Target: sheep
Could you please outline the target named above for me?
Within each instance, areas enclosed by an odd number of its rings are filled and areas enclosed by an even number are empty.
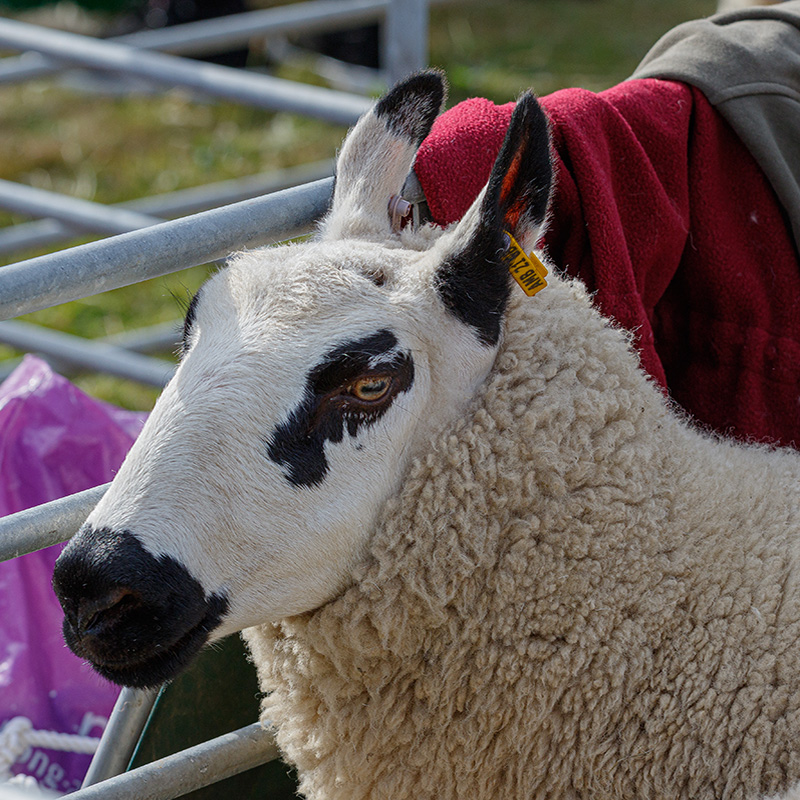
[[[173,676],[208,642],[243,628],[265,694],[262,711],[287,759],[297,767],[302,794],[315,800],[370,798],[754,798],[787,791],[800,779],[800,552],[800,461],[794,451],[739,445],[695,429],[643,373],[629,334],[599,314],[582,285],[530,257],[548,217],[552,172],[547,120],[532,93],[520,99],[486,187],[462,220],[445,230],[393,225],[387,212],[443,102],[443,78],[427,71],[398,84],[358,123],[342,145],[331,209],[314,241],[239,254],[201,289],[186,314],[183,359],[108,492],[56,563],[54,585],[65,612],[64,633],[69,646],[103,675],[122,684],[149,687]],[[510,279],[509,267],[521,263],[538,276],[531,296]]]

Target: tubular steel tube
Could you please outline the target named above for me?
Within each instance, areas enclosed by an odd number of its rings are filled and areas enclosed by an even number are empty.
[[[0,19],[0,44],[11,48],[40,52],[67,63],[139,77],[167,86],[185,86],[215,96],[243,102],[257,107],[298,113],[340,124],[351,125],[370,107],[371,102],[362,97],[209,63],[193,61],[165,54],[141,50],[130,46],[35,26],[14,20]]]
[[[134,200],[107,207],[117,209],[126,209],[148,217],[174,217],[194,213],[214,207],[233,203],[327,177],[333,174],[334,164],[332,159],[321,161],[268,173],[220,182]],[[74,228],[60,220],[46,219],[0,229],[0,254],[59,243],[75,236]]]
[[[0,518],[0,562],[8,560],[67,540],[78,530],[105,492],[110,484],[106,484]]]
[[[237,46],[253,37],[294,32],[310,33],[345,27],[362,25],[379,20],[385,15],[390,0],[310,0],[306,2],[248,12],[149,31],[138,32],[113,40],[138,47],[176,54],[203,54],[220,47]]]
[[[389,84],[393,85],[410,74],[425,67],[428,59],[428,0],[392,0],[388,8],[384,36],[385,59],[383,64]]]
[[[309,229],[327,208],[332,190],[333,178],[312,183],[135,231],[0,268],[0,319],[5,319],[223,258],[237,248],[252,247],[271,243]]]
[[[258,722],[208,741],[96,784],[81,789],[71,795],[74,800],[121,800],[126,797],[138,800],[170,800],[275,759],[279,756],[272,732],[264,728]]]
[[[80,230],[116,234],[134,230],[161,222],[158,218],[127,209],[104,205],[36,188],[26,185],[0,179],[0,208],[34,217],[51,217],[62,221]]]
[[[146,50],[153,50],[180,55],[204,55],[219,49],[238,45],[255,36],[294,32],[312,32],[364,24],[378,20],[384,16],[390,0],[311,0],[298,4],[248,12],[114,37],[106,40]],[[63,68],[59,62],[40,53],[28,52],[20,56],[0,59],[0,84],[15,82],[47,76]]]
[[[126,331],[106,337],[100,341],[134,352],[143,354],[162,351],[175,351],[180,344],[182,321],[177,319],[171,322],[160,323]]]
[[[63,362],[158,387],[165,387],[176,367],[170,362],[142,355],[105,342],[90,340],[21,321],[2,321],[0,325],[0,341],[19,350],[40,353]]]
[[[124,772],[128,766],[157,699],[160,689],[152,689],[138,690],[125,687],[121,691],[82,784],[83,788],[99,783]]]
[[[92,341],[96,343],[103,343],[115,346],[134,353],[175,352],[179,346],[182,321],[177,319],[173,321],[130,330]],[[22,358],[12,358],[0,362],[0,382],[4,381],[22,361]],[[61,361],[56,357],[46,355],[46,359],[57,372],[69,372],[69,365],[78,361]],[[0,330],[11,323],[3,320],[0,324]]]

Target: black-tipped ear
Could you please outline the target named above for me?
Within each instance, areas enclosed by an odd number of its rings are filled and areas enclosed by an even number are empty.
[[[443,103],[446,85],[442,74],[434,70],[415,74],[398,84],[362,117],[345,139],[337,161],[335,186],[330,211],[320,228],[320,235],[327,239],[369,238],[383,240],[393,235],[389,199],[399,194],[421,143],[430,130]]]
[[[442,107],[446,92],[446,85],[442,74],[434,69],[413,74],[394,86],[375,106],[375,114],[395,136],[402,136],[418,147],[430,131],[432,126]]]
[[[494,222],[520,239],[526,231],[542,224],[546,216],[552,183],[552,160],[550,142],[549,123],[535,96],[528,91],[520,98],[514,111],[503,144],[496,160],[488,183],[481,214],[488,218],[499,216]]]
[[[507,246],[504,234],[507,230],[521,241],[529,233],[540,229],[546,216],[553,178],[548,120],[534,95],[526,92],[519,100],[512,116],[509,127],[485,189],[455,229],[453,236],[454,249],[437,271],[437,290],[443,303],[458,319],[474,328],[482,342],[491,347],[497,344],[512,283],[504,257]]]

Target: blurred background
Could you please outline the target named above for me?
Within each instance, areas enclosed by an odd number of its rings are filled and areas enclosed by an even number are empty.
[[[0,179],[107,205],[332,159],[347,128],[283,112],[271,112],[235,103],[201,98],[184,89],[157,90],[141,85],[107,85],[87,73],[58,75],[0,87]],[[445,70],[450,83],[449,106],[473,95],[505,103],[530,86],[541,96],[568,86],[600,91],[626,78],[657,38],[680,22],[714,13],[716,0],[482,0],[478,2],[448,2],[432,5],[429,20],[429,63]],[[366,70],[380,58],[380,32],[371,25],[336,34],[254,38],[247,47],[214,54],[209,60],[311,83],[376,95],[384,89]],[[162,323],[178,330],[187,302],[214,266],[203,266],[28,315],[26,321],[85,337],[115,337],[130,329]],[[29,0],[5,0],[0,16],[97,37],[109,37],[220,14],[271,7],[269,0],[204,0],[121,0],[86,0],[43,6]],[[160,389],[105,375],[67,372],[77,385],[94,396],[131,409],[150,409]],[[30,250],[0,254],[0,264],[22,260],[48,251]],[[24,223],[27,218],[0,210],[0,227]],[[0,344],[0,359],[14,359],[20,352]],[[51,248],[58,249],[90,240],[81,237]],[[352,66],[338,70],[341,59]]]

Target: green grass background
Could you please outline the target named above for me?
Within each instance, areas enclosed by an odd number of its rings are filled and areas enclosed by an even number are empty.
[[[229,103],[199,101],[180,89],[159,94],[112,97],[73,91],[54,81],[44,80],[0,88],[0,177],[102,203],[113,203],[332,157],[345,133],[343,128],[283,113],[273,113]],[[456,2],[432,9],[430,23],[430,63],[445,69],[451,84],[449,105],[471,96],[482,96],[503,104],[530,86],[541,95],[572,85],[599,91],[624,79],[656,40],[677,23],[713,13],[715,0],[484,0],[480,2]],[[211,267],[201,267],[28,315],[25,319],[85,337],[98,337],[173,319],[177,328],[187,299],[206,277]],[[116,378],[86,373],[71,376],[80,387],[99,398],[130,408],[150,409],[158,391]],[[300,61],[280,68],[281,76],[314,80]],[[0,212],[0,226],[25,221],[20,217]],[[40,251],[15,254],[11,261],[38,255]],[[16,355],[11,349],[0,347],[0,358]]]

